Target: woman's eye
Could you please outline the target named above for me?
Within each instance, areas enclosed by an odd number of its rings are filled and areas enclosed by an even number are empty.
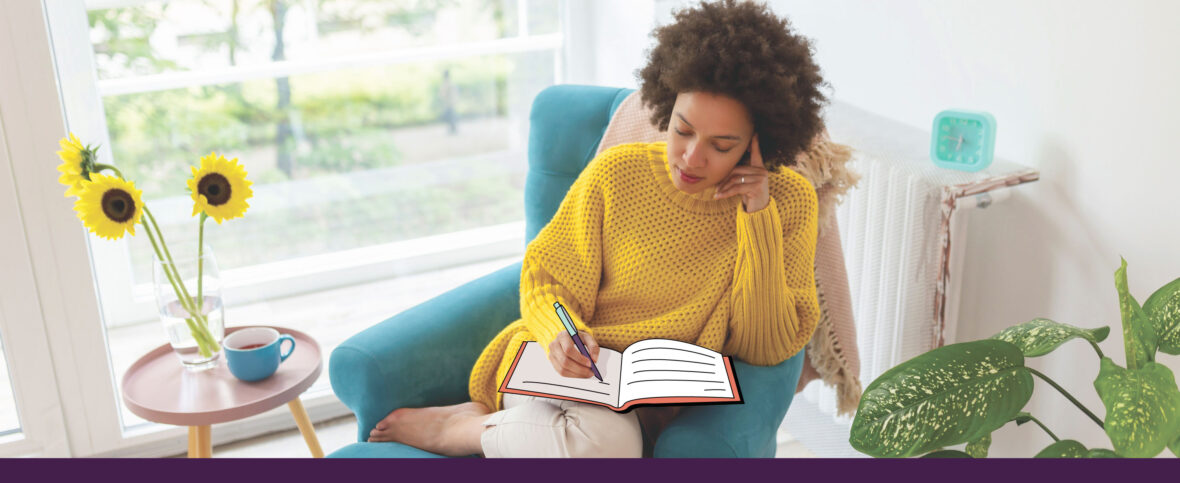
[[[678,130],[680,129],[673,128],[674,132],[683,137],[690,137],[692,133],[688,133]],[[713,144],[714,149],[721,153],[726,153],[734,149],[731,147],[726,149],[722,149]]]

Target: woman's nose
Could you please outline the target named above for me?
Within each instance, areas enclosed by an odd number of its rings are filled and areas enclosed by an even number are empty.
[[[703,166],[705,164],[704,156],[700,149],[698,149],[699,146],[694,144],[687,147],[684,156],[685,161],[688,166],[691,167]]]

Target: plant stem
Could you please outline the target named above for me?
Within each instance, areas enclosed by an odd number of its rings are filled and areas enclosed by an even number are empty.
[[[178,280],[180,280],[180,287],[183,292],[183,296],[191,301],[193,300],[182,280],[174,261],[168,249],[162,233],[157,222],[152,214],[145,204],[144,209],[145,215],[149,218],[159,238],[165,256],[167,260],[167,266],[170,266],[176,273]],[[203,315],[199,313],[193,314],[196,316]]]
[[[158,225],[154,217],[145,205],[144,212],[151,221],[160,239],[163,250],[168,262],[165,266],[170,266],[177,278],[180,290],[177,295],[190,301],[188,305],[193,308],[190,312],[196,322],[202,330],[201,335],[202,335],[212,351],[220,351],[218,343],[212,338],[203,308],[204,310],[203,300],[199,301],[200,305],[192,297],[185,286],[177,268],[168,249]],[[201,279],[198,275],[198,284]]]
[[[221,349],[209,332],[203,311],[203,299],[196,308],[191,298],[168,249],[162,233],[156,220],[145,204],[143,208],[144,213],[150,222],[150,225],[141,221],[145,228],[157,257],[163,267],[164,272],[178,297],[178,301],[187,312],[194,317],[185,319],[198,345],[202,356],[206,357]],[[95,164],[95,171],[100,172],[108,169],[112,171],[121,179],[126,179],[119,169],[111,165],[101,164]],[[199,286],[201,280],[199,272],[198,277]],[[160,238],[158,244],[156,238]]]
[[[191,307],[180,295],[180,291],[177,285],[177,281],[172,272],[165,267],[164,271],[166,276],[174,291],[178,296],[178,301],[186,311],[191,312]],[[153,233],[149,228],[145,226],[145,230],[147,234],[158,259],[162,259],[162,254],[158,246],[158,244]]]
[[[183,309],[191,315],[197,312],[192,306],[191,302],[188,298],[181,295],[181,289],[178,287],[183,287],[183,282],[179,278],[179,273],[175,274],[168,269],[168,265],[163,262],[163,257],[157,241],[152,229],[145,224],[145,232],[147,233],[157,257],[163,267],[164,272],[178,298],[178,303],[180,303]],[[186,317],[184,319],[198,345],[199,353],[204,357],[209,357],[212,353],[212,347],[216,346],[215,344],[211,345],[209,339],[201,329],[201,326],[194,322],[192,318]],[[154,225],[154,220],[149,219],[153,223]],[[166,306],[164,310],[169,310]],[[175,270],[174,265],[171,269]]]
[[[198,304],[203,308],[204,304],[203,295],[203,245],[204,224],[207,218],[207,214],[202,211],[199,223],[198,261],[197,290],[197,296]]]
[[[203,299],[198,303],[188,291],[169,251],[158,223],[145,204],[144,212],[150,221],[160,239],[160,243],[163,249],[164,255],[167,259],[167,263],[162,263],[165,267],[169,267],[175,272],[180,290],[176,293],[179,297],[189,301],[187,305],[191,307],[189,311],[199,328],[198,341],[203,339],[205,343],[198,346],[208,346],[209,354],[202,350],[202,355],[207,357],[213,352],[220,351],[220,345],[212,338],[204,311]],[[198,274],[198,285],[201,279]]]
[[[1085,407],[1064,389],[1045,375],[1030,367],[1026,367],[1027,370],[1041,378],[1064,395],[1069,400],[1080,409],[1096,423],[1100,427],[1104,429],[1104,422]]]
[[[1054,439],[1055,442],[1059,442],[1060,440],[1057,436],[1046,427],[1043,423],[1033,416],[1029,415],[1030,419],[1034,422],[1046,432],[1050,437]]]
[[[1103,353],[1100,349],[1098,345],[1094,341],[1087,339],[1087,340],[1097,353],[1098,357],[1101,359],[1105,357]]]
[[[113,171],[119,178],[124,180],[126,179],[121,172],[115,167],[111,165],[101,164],[95,164],[94,171],[96,172],[100,172],[108,169]]]

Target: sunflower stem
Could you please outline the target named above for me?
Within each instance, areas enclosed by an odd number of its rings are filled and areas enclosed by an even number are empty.
[[[177,295],[188,302],[187,305],[192,315],[198,319],[202,315],[201,311],[195,310],[195,301],[188,292],[183,280],[167,247],[166,242],[156,220],[148,208],[144,205],[144,212],[153,227],[162,247],[163,255],[160,260],[166,271],[170,268],[177,280],[177,284],[179,288]]]
[[[186,311],[191,312],[191,307],[180,296],[180,292],[173,274],[165,267],[164,272],[175,293],[178,295],[178,301]],[[148,235],[149,239],[159,261],[160,259],[163,266],[162,258],[162,254],[152,231],[145,226],[145,230]]]
[[[203,249],[204,245],[203,241],[204,235],[204,225],[208,215],[203,211],[200,216],[199,225],[198,258],[197,295],[198,304],[203,308]]]
[[[190,302],[185,299],[181,294],[176,277],[168,268],[164,262],[162,254],[152,230],[145,225],[145,231],[148,235],[158,259],[164,267],[165,274],[178,297],[178,301],[187,312],[191,314],[194,312]],[[203,357],[208,357],[211,353],[206,345],[208,343],[194,333],[194,339],[197,341],[199,350]],[[193,322],[191,318],[185,318],[186,323],[190,328],[190,332],[194,332],[198,330],[198,326]],[[164,310],[168,310],[166,306]]]
[[[201,262],[202,244],[198,249],[198,300],[194,301],[188,292],[171,255],[157,221],[145,204],[143,208],[144,213],[150,221],[150,227],[145,222],[145,227],[158,259],[164,267],[164,271],[183,308],[194,317],[185,319],[203,357],[209,357],[214,351],[220,351],[219,345],[213,338],[205,318],[203,299],[200,295],[203,267]],[[94,167],[95,171],[101,172],[108,169],[112,171],[121,179],[126,179],[119,169],[111,165],[95,163]],[[203,218],[202,220],[200,237],[203,238]],[[160,239],[157,246],[156,235]]]
[[[208,357],[212,355],[209,345],[209,340],[205,336],[199,325],[191,318],[184,318],[186,324],[190,330],[190,334],[192,335],[198,346],[198,353],[203,357]]]
[[[1101,428],[1105,429],[1103,421],[1095,415],[1064,389],[1045,375],[1030,367],[1026,367],[1031,373],[1039,377],[1056,389],[1081,410]]]
[[[163,253],[157,248],[157,255],[166,272],[170,278],[175,277],[174,289],[183,306],[195,320],[198,334],[193,334],[196,340],[202,356],[207,357],[220,349],[218,343],[213,339],[208,327],[203,310],[203,300],[200,305],[196,305],[196,301],[190,295],[177,268],[164,239],[158,223],[146,205],[143,208],[146,216],[152,225],[148,230],[150,239],[153,228],[159,238]]]
[[[203,299],[194,299],[188,291],[169,251],[158,224],[151,212],[145,205],[144,210],[145,214],[150,220],[160,240],[167,263],[162,264],[174,271],[177,278],[180,289],[177,293],[178,297],[188,300],[189,312],[195,319],[201,338],[193,337],[198,340],[198,344],[202,349],[201,354],[207,358],[212,352],[220,351],[220,347],[216,340],[212,337],[204,310]],[[200,266],[200,254],[198,254],[198,288],[201,284],[202,276]],[[204,349],[204,345],[208,345],[208,355]],[[199,343],[203,337],[205,344]]]
[[[121,179],[126,180],[123,174],[115,167],[111,165],[95,163],[93,172],[97,172],[100,173],[104,170],[108,169],[112,171]]]

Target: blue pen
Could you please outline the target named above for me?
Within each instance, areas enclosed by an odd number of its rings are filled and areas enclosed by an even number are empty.
[[[599,381],[603,381],[602,377],[599,372],[582,340],[579,336],[572,320],[560,302],[555,302],[554,306],[559,317],[565,328],[572,338],[579,350],[587,359],[591,361],[591,368],[594,375]]]

